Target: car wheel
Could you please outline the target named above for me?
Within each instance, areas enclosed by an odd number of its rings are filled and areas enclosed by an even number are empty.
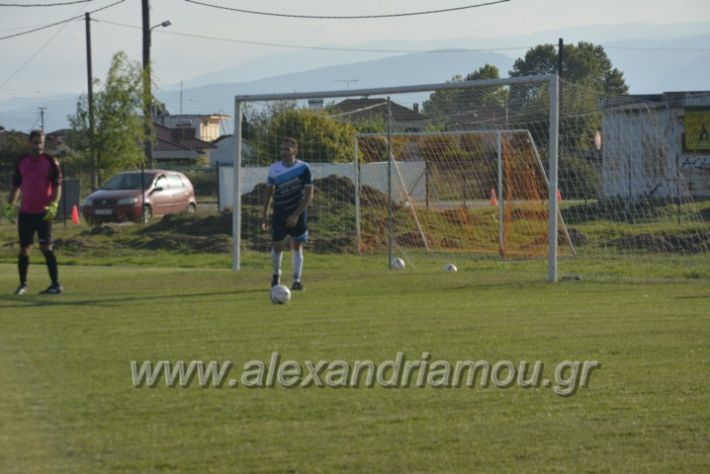
[[[153,216],[152,211],[149,205],[145,205],[143,208],[142,213],[142,222],[146,224],[149,223]]]
[[[197,211],[196,206],[194,203],[190,203],[188,206],[186,213],[193,214]]]

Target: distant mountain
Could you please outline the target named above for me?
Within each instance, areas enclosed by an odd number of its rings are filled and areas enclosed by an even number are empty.
[[[538,44],[549,43],[557,44],[559,38],[563,38],[569,44],[584,41],[605,45],[618,41],[638,39],[642,45],[649,37],[653,41],[671,40],[697,35],[710,33],[710,22],[687,22],[665,25],[634,23],[573,27],[551,31],[542,31],[530,34],[510,37],[488,38],[469,37],[465,38],[440,40],[407,40],[367,42],[355,45],[323,45],[324,48],[335,48],[356,49],[361,51],[297,50],[267,55],[244,63],[194,77],[183,82],[183,88],[194,88],[207,85],[225,83],[242,83],[282,75],[312,70],[347,63],[357,63],[423,51],[458,49],[483,50],[500,53],[513,58],[521,57],[529,48]],[[163,90],[180,90],[181,84],[164,84]],[[506,76],[508,71],[501,70],[501,74]]]
[[[710,52],[707,47],[710,43],[710,34],[703,34],[668,40],[623,40],[606,43],[604,47],[614,66],[623,72],[632,93],[640,94],[687,90],[710,90]]]
[[[631,93],[655,93],[684,90],[710,90],[710,23],[685,23],[673,25],[630,24],[572,28],[507,38],[466,38],[458,40],[375,42],[351,47],[374,50],[355,54],[330,51],[306,51],[274,54],[240,65],[196,77],[183,84],[182,113],[233,113],[233,99],[235,95],[377,87],[445,82],[458,73],[464,75],[487,63],[498,66],[502,76],[507,76],[515,58],[523,56],[527,49],[541,43],[556,43],[561,36],[568,45],[583,40],[603,45],[614,66],[623,72]],[[65,95],[40,98],[0,101],[0,125],[27,131],[38,124],[38,107],[46,107],[45,128],[49,130],[67,127],[66,116],[75,112],[77,96]],[[174,115],[181,110],[179,83],[157,89],[156,94]],[[392,50],[433,51],[437,49],[441,51],[397,54]],[[343,64],[343,58],[362,58],[357,62]],[[410,97],[411,102],[421,101],[424,97]],[[349,84],[344,80],[358,80]]]
[[[215,84],[184,90],[182,112],[189,113],[203,112],[212,104],[219,104],[215,111],[222,110],[229,114],[232,113],[234,96],[240,94],[256,94],[299,91],[303,92],[368,88],[445,82],[458,73],[466,74],[485,64],[493,64],[505,73],[512,65],[514,59],[497,53],[453,51],[446,52],[409,54],[359,63],[333,66],[246,82],[236,83]],[[179,91],[161,91],[156,94],[172,112],[180,110]],[[356,83],[343,83],[343,79],[356,79]]]

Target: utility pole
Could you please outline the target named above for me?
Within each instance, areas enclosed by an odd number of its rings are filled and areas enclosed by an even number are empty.
[[[44,135],[45,127],[44,112],[46,109],[46,107],[39,107],[40,115],[40,129]]]
[[[560,86],[562,86],[562,81],[564,73],[564,43],[563,38],[559,38],[558,47],[558,55],[557,74],[560,80]],[[559,96],[559,105],[560,113],[562,110],[562,93],[563,87],[560,87]]]
[[[89,116],[89,151],[93,165],[92,176],[92,189],[98,189],[98,161],[96,151],[94,145],[95,141],[94,137],[95,131],[94,104],[93,91],[93,84],[92,63],[91,42],[90,13],[86,12],[85,17],[86,43],[87,65],[88,112]]]
[[[144,151],[146,164],[149,169],[153,169],[153,161],[152,110],[152,91],[150,57],[151,37],[149,0],[141,0],[142,6],[142,21],[143,43],[143,103],[144,125]]]
[[[559,141],[561,144],[558,151],[558,161],[561,157],[563,152],[563,134],[565,130],[563,120],[564,115],[563,102],[564,85],[562,80],[564,73],[564,43],[563,38],[559,38],[558,47],[558,57],[557,74],[559,78],[558,103],[558,107],[560,118]]]

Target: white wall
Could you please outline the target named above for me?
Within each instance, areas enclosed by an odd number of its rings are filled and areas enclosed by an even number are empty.
[[[424,201],[426,197],[425,168],[425,162],[400,162],[393,168],[392,179],[392,185],[394,200],[399,203],[405,202],[408,194],[411,201]],[[385,194],[387,193],[387,162],[365,164],[360,166],[360,175],[361,185],[367,185]],[[332,175],[346,177],[355,183],[355,169],[353,164],[310,164],[313,179],[321,179]],[[240,186],[242,194],[249,194],[259,183],[266,183],[268,167],[246,167],[242,169]],[[219,187],[220,191],[219,202],[226,208],[231,208],[233,199],[233,168],[225,166],[219,168]]]
[[[215,165],[219,162],[220,165],[229,166],[233,163],[235,151],[235,140],[233,136],[229,136],[224,138],[215,144],[217,148],[208,150],[210,165]],[[251,146],[247,142],[243,141],[242,144],[242,160],[252,154],[253,150]]]
[[[639,105],[626,109],[612,109],[604,112],[602,129],[603,145],[603,159],[601,167],[602,197],[630,197],[634,198],[650,195],[654,197],[684,197],[705,198],[710,197],[710,155],[684,153],[682,139],[684,130],[683,119],[685,107],[706,104],[702,99],[689,95],[670,107],[644,108]]]

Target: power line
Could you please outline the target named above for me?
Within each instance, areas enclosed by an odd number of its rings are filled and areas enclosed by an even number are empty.
[[[63,26],[58,30],[46,41],[38,48],[36,52],[31,55],[21,66],[0,85],[0,89],[6,85],[24,69],[44,48],[60,33],[62,32],[67,22],[65,21]]]
[[[317,46],[263,42],[220,37],[165,30],[160,30],[155,32],[161,34],[187,37],[191,38],[251,45],[260,46],[285,48],[296,49],[319,50],[345,52],[389,53],[456,53],[479,52],[528,49],[532,46],[519,46],[495,48],[467,49],[435,50],[395,49],[361,48],[330,47],[324,46]],[[98,19],[91,19],[95,22],[135,29],[142,29],[138,26]]]
[[[57,3],[43,4],[12,4],[0,3],[0,7],[46,7],[63,6],[76,4],[81,3],[87,3],[95,0],[76,0],[74,1]]]
[[[176,31],[172,30],[158,30],[153,33],[155,33],[199,39],[249,45],[281,48],[346,52],[383,53],[398,53],[402,54],[413,53],[431,53],[435,54],[450,53],[461,53],[480,52],[525,50],[535,47],[530,45],[483,48],[464,48],[429,50],[404,49],[362,48],[331,47],[325,46],[318,46],[264,42],[238,39],[196,34]],[[141,29],[140,26],[92,18],[94,22],[134,29]],[[705,49],[701,48],[676,48],[672,51],[710,51],[710,48]],[[664,50],[669,48],[647,48],[650,49]]]
[[[42,26],[25,31],[0,37],[0,40],[4,40],[13,38],[40,31],[76,20],[77,19],[82,17],[77,16],[71,18]]]
[[[38,48],[36,52],[31,55],[21,66],[0,85],[0,90],[4,87],[13,79],[36,57],[58,34],[62,32],[68,22],[75,19],[83,17],[79,15],[67,20],[59,23],[63,23],[62,27],[58,30],[46,41]],[[121,3],[126,0],[119,0],[119,1],[96,10],[90,13],[101,11]],[[86,8],[85,6],[78,9],[77,12],[78,12]]]
[[[18,33],[16,33],[0,37],[0,40],[4,40],[13,38],[29,34],[47,29],[56,26],[80,19],[84,19],[84,15],[79,15],[70,18],[49,24],[42,26]],[[95,13],[107,9],[124,2],[126,0],[119,0],[111,4],[95,10],[88,12],[91,13]]]
[[[184,0],[187,2],[207,7],[237,12],[257,15],[306,19],[341,19],[345,20],[350,19],[364,19],[387,18],[401,17],[434,14],[450,12],[493,5],[510,1],[511,0],[498,0],[485,3],[469,5],[444,9],[414,12],[388,14],[368,15],[334,16],[292,14],[267,12],[240,9],[218,5],[210,4],[193,0]]]

